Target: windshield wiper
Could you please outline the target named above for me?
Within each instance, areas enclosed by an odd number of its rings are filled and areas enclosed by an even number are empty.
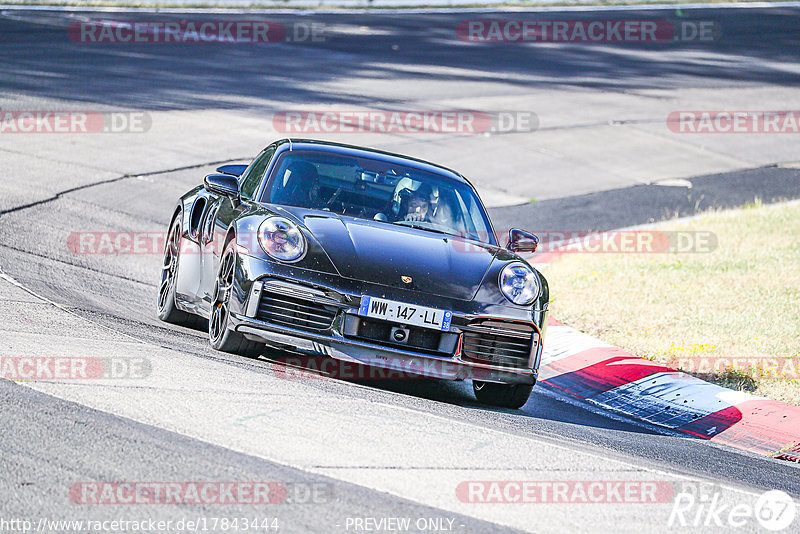
[[[392,224],[399,225],[436,233],[450,236],[454,237],[458,237],[457,235],[440,230],[436,229],[430,227],[417,224],[407,221],[399,221]]]
[[[487,245],[491,246],[491,244],[481,240],[475,236],[469,235],[466,236],[447,232],[440,230],[418,225],[408,221],[398,221],[390,224],[405,226],[432,232],[469,241],[473,241],[483,245]]]

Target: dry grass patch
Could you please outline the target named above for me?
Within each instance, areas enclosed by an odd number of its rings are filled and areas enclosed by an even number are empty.
[[[546,276],[550,284],[553,316],[563,322],[640,356],[673,366],[723,385],[800,405],[800,203],[765,206],[757,203],[741,209],[714,212],[686,221],[668,222],[656,229],[671,231],[712,231],[717,237],[718,248],[708,253],[567,254],[547,268]]]

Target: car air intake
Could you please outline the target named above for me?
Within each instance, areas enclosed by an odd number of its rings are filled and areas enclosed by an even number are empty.
[[[527,323],[493,320],[473,320],[469,325],[460,327],[463,332],[462,351],[462,357],[466,360],[508,367],[521,368],[529,368],[532,354],[538,340],[538,334],[534,326]]]
[[[301,293],[289,296],[283,291],[277,291],[266,283],[261,293],[256,318],[259,320],[279,325],[303,329],[320,330],[330,329],[339,307],[319,303],[317,298],[312,296],[306,297]]]
[[[440,331],[413,326],[407,326],[408,336],[404,343],[399,343],[392,339],[391,334],[393,324],[386,322],[364,318],[360,319],[357,336],[369,340],[378,342],[381,344],[387,344],[396,345],[401,348],[412,348],[421,349],[438,352],[442,335]]]

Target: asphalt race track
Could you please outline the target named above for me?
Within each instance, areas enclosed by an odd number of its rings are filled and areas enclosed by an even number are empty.
[[[539,130],[473,133],[365,133],[305,134],[393,150],[447,164],[471,177],[491,208],[496,226],[580,230],[619,228],[709,208],[800,197],[798,135],[672,135],[664,124],[668,113],[682,109],[796,109],[800,94],[800,8],[548,13],[550,18],[588,18],[713,21],[719,31],[713,40],[663,43],[544,44],[466,43],[454,37],[457,22],[474,18],[531,18],[533,14],[317,13],[224,14],[2,10],[0,19],[0,111],[144,112],[147,130],[89,134],[0,133],[0,311],[0,356],[93,356],[147,361],[148,375],[89,381],[0,382],[0,516],[5,519],[109,520],[258,517],[278,518],[282,532],[349,532],[367,529],[354,519],[409,518],[418,531],[664,531],[673,503],[482,504],[460,500],[456,488],[467,480],[655,481],[721,495],[726,504],[751,506],[765,490],[780,489],[800,499],[800,471],[797,466],[645,427],[571,404],[540,387],[520,411],[490,409],[476,403],[469,384],[417,380],[369,381],[300,378],[275,352],[256,360],[211,351],[204,332],[165,324],[154,317],[161,254],[83,254],[67,246],[71,235],[83,232],[165,232],[175,199],[221,162],[246,160],[279,136],[272,117],[281,110],[359,109],[525,111],[538,116]],[[68,38],[68,25],[83,20],[243,20],[260,16],[291,25],[314,23],[326,29],[323,41],[246,44],[81,43]],[[77,502],[71,487],[90,481],[278,481],[290,489],[284,504],[91,505]],[[670,525],[677,531],[715,531],[715,524]],[[754,518],[741,530],[759,531]]]

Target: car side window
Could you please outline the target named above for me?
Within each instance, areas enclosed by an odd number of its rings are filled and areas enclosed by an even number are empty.
[[[264,174],[265,170],[275,151],[275,147],[267,147],[256,159],[250,166],[241,180],[240,189],[242,197],[251,199],[260,184]]]

